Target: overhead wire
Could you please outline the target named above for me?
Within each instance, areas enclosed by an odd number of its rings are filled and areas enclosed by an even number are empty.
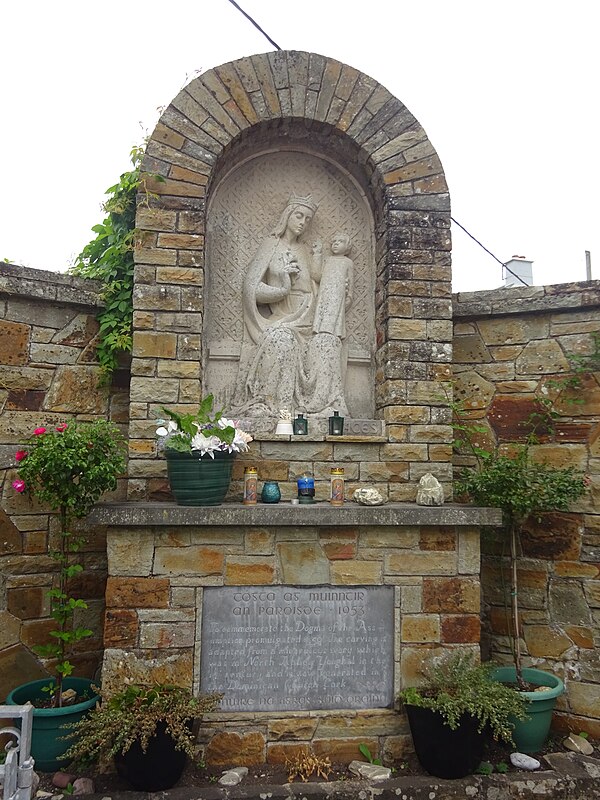
[[[486,252],[493,258],[509,273],[524,285],[529,286],[521,277],[510,269],[505,262],[503,262],[498,258],[461,224],[451,216],[451,220],[460,228],[475,242]],[[278,50],[282,49],[264,30],[235,0],[228,0],[243,16],[247,18],[250,22],[269,42],[274,47]]]
[[[518,280],[525,286],[529,285],[516,273],[512,270],[484,245],[459,222],[451,216],[451,221],[460,228],[478,245],[501,265],[504,269]]]
[[[269,36],[264,30],[247,12],[243,10],[235,0],[228,0],[242,15],[248,19],[251,23],[277,50],[283,49],[272,39]]]

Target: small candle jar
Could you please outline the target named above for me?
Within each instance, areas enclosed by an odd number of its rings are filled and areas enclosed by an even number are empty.
[[[305,474],[297,479],[298,493],[298,498],[300,503],[314,503],[315,489],[314,478]]]
[[[308,421],[303,414],[299,413],[293,422],[293,429],[294,435],[308,435]]]
[[[255,505],[257,502],[257,468],[253,466],[249,466],[244,468],[244,485],[243,504],[248,505]]]
[[[261,501],[264,503],[271,504],[278,503],[281,498],[281,491],[277,481],[265,481],[261,494]]]
[[[336,506],[342,506],[344,502],[344,468],[332,468],[330,475],[330,504]]]

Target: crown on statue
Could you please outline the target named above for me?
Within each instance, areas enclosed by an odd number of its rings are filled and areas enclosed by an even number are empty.
[[[291,195],[289,199],[288,205],[299,205],[304,206],[311,209],[315,214],[318,208],[317,203],[313,199],[311,194],[305,197]]]

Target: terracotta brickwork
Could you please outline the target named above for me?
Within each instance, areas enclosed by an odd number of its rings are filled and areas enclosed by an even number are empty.
[[[451,316],[449,195],[440,161],[424,130],[402,103],[371,78],[330,58],[301,52],[279,52],[245,58],[203,73],[182,90],[167,108],[149,141],[144,167],[163,179],[148,182],[154,196],[137,211],[140,242],[136,252],[134,336],[131,390],[130,455],[130,499],[161,499],[166,491],[164,459],[156,457],[155,422],[162,404],[195,407],[203,391],[203,324],[206,314],[204,293],[210,268],[205,256],[206,211],[211,191],[221,176],[248,157],[277,148],[321,154],[350,175],[368,199],[374,219],[376,292],[375,417],[382,422],[382,437],[337,448],[328,443],[278,445],[263,439],[253,447],[252,459],[258,462],[261,477],[272,477],[292,485],[298,474],[308,469],[325,482],[330,463],[347,462],[350,481],[374,482],[388,498],[399,501],[415,500],[417,482],[424,472],[433,471],[450,492],[451,458],[449,417],[442,400],[442,385],[450,376],[452,325]],[[239,484],[233,484],[231,499],[239,497]]]
[[[57,566],[49,556],[57,530],[56,519],[42,507],[14,491],[10,483],[16,477],[14,453],[39,425],[52,426],[71,418],[90,419],[109,417],[125,426],[128,418],[127,378],[109,388],[100,386],[95,347],[98,328],[96,314],[101,304],[97,282],[2,263],[0,267],[0,494],[0,699],[17,684],[46,674],[30,647],[44,642],[55,623],[49,618],[47,592],[52,587]],[[101,655],[106,565],[105,530],[82,523],[82,531],[87,539],[82,555],[84,571],[73,588],[88,604],[88,610],[80,614],[79,623],[94,630],[94,638],[83,641],[80,652],[73,660],[80,674],[93,675]]]
[[[470,526],[252,527],[203,527],[169,524],[151,528],[145,526],[108,528],[109,577],[106,596],[105,655],[103,673],[104,687],[121,686],[124,679],[174,682],[199,688],[201,684],[199,665],[203,588],[212,586],[301,585],[361,586],[390,585],[395,587],[394,689],[415,681],[424,660],[446,648],[478,648],[480,609],[479,566],[479,530]],[[356,759],[360,742],[387,759],[399,759],[411,745],[405,718],[388,709],[360,711],[237,713],[216,713],[204,719],[200,737],[208,764],[238,764],[281,763],[302,745],[340,762]]]
[[[553,424],[539,429],[539,443],[532,447],[532,456],[555,466],[572,466],[587,473],[590,479],[590,494],[569,514],[550,514],[525,531],[520,572],[522,617],[526,664],[548,669],[563,677],[568,691],[560,700],[558,722],[564,726],[600,735],[600,663],[597,649],[600,643],[600,387],[599,361],[589,360],[595,350],[592,334],[600,331],[600,283],[594,282],[460,294],[455,300],[455,330],[454,349],[455,397],[465,401],[466,416],[481,425],[480,444],[508,449],[512,443],[524,441],[528,415],[541,410],[540,398],[548,398],[558,415]],[[483,539],[482,579],[487,650],[495,657],[510,660],[505,603],[508,576],[501,562],[502,536],[498,534]],[[574,391],[561,390],[558,384],[573,367],[572,356],[584,357],[579,363],[591,370],[582,375],[580,387]]]

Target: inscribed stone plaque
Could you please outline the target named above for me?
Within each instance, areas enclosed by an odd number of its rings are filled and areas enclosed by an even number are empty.
[[[375,708],[391,706],[393,699],[393,646],[394,614],[393,587],[325,586],[244,586],[209,588],[204,589],[201,649],[201,689],[206,692],[216,691],[225,692],[220,708],[224,711],[262,711]]]

